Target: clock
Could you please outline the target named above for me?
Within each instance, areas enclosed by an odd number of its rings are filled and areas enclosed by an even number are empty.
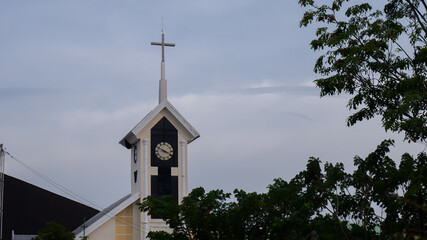
[[[167,142],[159,142],[155,148],[155,153],[158,159],[165,161],[169,160],[173,155],[173,149],[172,145]]]
[[[133,156],[134,163],[137,163],[138,157],[138,152],[136,144],[134,147]]]

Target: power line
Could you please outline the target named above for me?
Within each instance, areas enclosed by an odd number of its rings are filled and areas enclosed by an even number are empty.
[[[81,202],[85,202],[90,204],[94,207],[102,210],[104,208],[86,199],[75,193],[63,186],[46,176],[36,170],[27,164],[20,160],[15,157],[11,154],[5,150],[3,150],[4,153],[30,171],[50,184],[64,193]],[[135,230],[142,233],[142,229],[139,227],[135,227],[132,223],[131,227]],[[114,219],[117,221],[124,224],[130,226],[124,220],[120,220],[120,218],[118,219]],[[109,212],[108,212],[104,215],[111,217],[115,217],[115,215]]]
[[[33,168],[22,161],[18,159],[9,153],[10,152],[5,151],[6,154],[14,160],[44,180],[67,195],[68,195],[75,199],[79,201],[88,203],[94,207],[99,208],[101,207],[97,206],[98,205],[76,194],[70,190],[51,179]]]
[[[3,234],[3,222],[4,208],[3,210],[4,204],[4,169],[5,159],[5,155],[3,147],[3,144],[0,144],[0,240],[2,240]]]

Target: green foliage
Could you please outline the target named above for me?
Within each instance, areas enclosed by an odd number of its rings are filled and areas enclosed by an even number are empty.
[[[34,240],[74,240],[75,235],[72,232],[66,231],[65,227],[53,221],[47,223],[45,228],[40,230],[39,229],[38,236],[34,238],[32,239]]]
[[[300,26],[307,26],[315,22],[321,25],[316,32],[316,38],[310,43],[312,50],[324,52],[315,63],[314,71],[325,77],[314,80],[321,91],[321,96],[345,93],[352,95],[347,107],[357,111],[346,120],[349,127],[359,121],[372,118],[376,115],[381,115],[384,129],[404,133],[407,141],[425,141],[427,137],[427,82],[426,78],[427,68],[427,5],[425,0],[387,0],[382,10],[375,9],[368,3],[349,5],[354,1],[346,0],[331,0],[327,1],[299,0],[299,5],[310,8],[304,14],[300,22]]]
[[[366,158],[354,157],[354,173],[346,173],[342,163],[331,164],[326,162],[323,166],[318,158],[309,158],[306,168],[288,182],[282,179],[275,179],[265,193],[246,192],[242,190],[235,190],[233,202],[230,198],[231,194],[218,190],[207,192],[202,188],[196,188],[178,205],[169,197],[154,198],[148,196],[140,206],[140,210],[161,215],[173,230],[173,233],[159,232],[149,232],[150,239],[157,240],[221,239],[225,240],[240,239],[310,239],[314,233],[318,239],[413,239],[414,235],[420,238],[426,235],[427,223],[424,219],[427,202],[427,155],[423,152],[415,158],[407,154],[403,155],[399,167],[386,155],[393,144],[393,140],[385,140],[371,153]]]

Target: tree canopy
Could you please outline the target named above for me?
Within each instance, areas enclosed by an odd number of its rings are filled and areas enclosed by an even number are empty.
[[[150,232],[149,237],[154,240],[175,239],[183,240],[196,239],[208,240],[213,239],[309,239],[314,235],[319,239],[411,239],[415,236],[426,236],[427,223],[424,219],[424,215],[427,211],[425,204],[427,180],[427,156],[424,152],[415,157],[404,154],[398,167],[387,155],[393,140],[385,140],[370,154],[365,158],[355,156],[354,163],[355,170],[351,173],[346,172],[342,163],[333,164],[326,162],[323,166],[318,158],[309,158],[306,168],[288,182],[282,179],[275,179],[273,184],[269,185],[266,193],[246,192],[242,190],[235,190],[231,201],[232,194],[217,190],[207,192],[202,188],[195,188],[178,206],[172,197],[147,197],[140,206],[141,210],[162,217],[174,231],[172,233],[160,232]]]
[[[74,240],[75,235],[71,232],[66,230],[65,227],[53,221],[47,223],[45,228],[39,230],[38,235],[37,237],[33,238],[33,240]]]
[[[387,0],[382,9],[377,9],[368,2],[351,5],[355,1],[345,0],[318,1],[314,0],[299,0],[300,5],[308,8],[300,22],[301,27],[316,23],[316,37],[310,44],[313,50],[323,52],[315,64],[314,71],[324,77],[314,80],[321,91],[321,96],[346,93],[352,96],[348,103],[349,109],[356,110],[347,120],[347,125],[352,125],[359,121],[372,118],[377,115],[381,116],[384,129],[404,133],[407,141],[425,141],[427,137],[427,82],[426,78],[427,68],[427,5],[425,0]]]

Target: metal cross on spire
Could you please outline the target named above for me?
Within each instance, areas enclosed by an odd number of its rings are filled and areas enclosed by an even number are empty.
[[[159,103],[165,99],[167,98],[167,82],[165,78],[165,46],[171,47],[175,47],[175,44],[173,43],[165,43],[164,38],[164,34],[162,29],[162,42],[151,42],[151,45],[158,45],[162,47],[162,53],[161,72],[161,78],[159,84]]]
[[[175,47],[175,44],[173,43],[165,43],[164,40],[164,34],[162,29],[162,42],[151,42],[151,45],[157,45],[162,46],[162,61],[163,63],[165,59],[164,48],[166,46]]]

